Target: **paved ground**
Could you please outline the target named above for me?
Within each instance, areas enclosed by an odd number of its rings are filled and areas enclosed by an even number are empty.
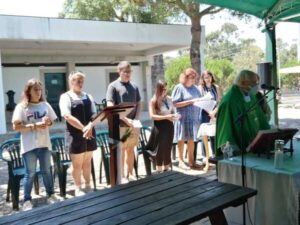
[[[279,115],[280,127],[291,127],[300,129],[300,106],[299,108],[300,99],[298,94],[292,94],[294,95],[283,96],[282,101],[283,103],[279,105]],[[17,211],[13,211],[11,207],[11,203],[7,203],[5,200],[6,196],[7,183],[8,177],[7,171],[7,167],[6,163],[0,160],[0,216],[9,214],[18,213]],[[100,151],[98,150],[94,152],[94,157],[96,169],[97,185],[97,189],[110,188],[104,183],[99,185],[99,171]],[[41,181],[40,190],[40,196],[33,195],[35,201],[38,207],[46,204],[45,194],[44,187]],[[74,190],[73,183],[71,179],[70,171],[69,169],[67,179],[68,179],[67,186],[67,198],[72,198],[74,194]],[[64,124],[58,122],[51,131],[51,134],[63,133]],[[146,174],[144,168],[143,157],[140,157],[139,164],[139,173],[141,178],[145,177]],[[16,135],[16,132],[10,131],[6,134],[0,136],[0,143],[3,141]],[[191,174],[200,174],[204,171],[184,171],[178,168],[175,161],[174,171],[175,170]],[[192,224],[197,225],[210,225],[209,219],[205,219],[200,221]],[[150,123],[147,113],[144,113],[142,119],[143,117],[144,124],[149,125]],[[197,158],[199,159],[202,157],[200,147],[199,145]],[[58,183],[56,178],[55,187],[55,191],[59,193]],[[21,186],[20,200],[22,197],[23,187]],[[100,129],[105,129],[105,124],[99,126]],[[296,134],[300,136],[300,132]],[[105,178],[103,177],[103,181],[105,182]]]

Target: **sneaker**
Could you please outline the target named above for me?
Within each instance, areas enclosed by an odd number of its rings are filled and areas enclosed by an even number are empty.
[[[86,185],[84,189],[82,190],[86,193],[93,192],[93,190],[90,185]]]
[[[133,181],[137,181],[137,178],[135,176],[131,175],[128,176],[128,181],[131,182]]]
[[[28,200],[24,202],[22,207],[22,211],[27,211],[32,209],[33,207],[33,206],[30,200]]]
[[[52,195],[47,197],[47,204],[51,204],[62,201],[62,198],[57,196],[58,195],[53,194]]]
[[[128,178],[123,177],[121,180],[121,184],[125,184],[129,182]]]
[[[80,188],[75,188],[75,195],[76,197],[85,195],[85,192]]]
[[[188,170],[191,168],[189,167],[182,161],[180,161],[178,165],[179,168],[184,170]]]

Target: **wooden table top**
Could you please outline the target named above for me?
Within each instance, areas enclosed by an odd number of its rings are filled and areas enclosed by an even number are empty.
[[[151,224],[186,224],[201,219],[210,215],[210,213],[232,206],[240,205],[250,197],[256,195],[256,190],[245,188],[230,184],[225,184],[217,181],[214,173],[209,173],[199,176],[194,176],[171,171],[152,176],[133,182],[101,190],[78,197],[28,211],[0,218],[0,224],[40,224],[70,224],[74,225],[93,224],[128,224],[132,225]]]

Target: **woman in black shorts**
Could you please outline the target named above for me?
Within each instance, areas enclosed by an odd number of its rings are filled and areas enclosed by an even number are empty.
[[[97,149],[95,138],[95,130],[90,122],[92,115],[96,113],[96,108],[92,96],[82,91],[85,75],[80,72],[74,72],[69,75],[69,84],[70,90],[60,96],[60,106],[61,114],[66,121],[66,150],[69,151],[72,162],[73,169],[72,174],[75,185],[75,195],[78,196],[83,194],[91,190],[90,182],[91,166],[91,162],[93,151]],[[83,175],[85,182],[84,190],[81,185],[81,175]]]

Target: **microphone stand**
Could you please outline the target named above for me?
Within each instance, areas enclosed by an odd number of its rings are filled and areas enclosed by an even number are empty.
[[[246,173],[245,164],[245,160],[244,153],[245,155],[243,136],[242,132],[244,127],[244,121],[249,112],[253,111],[257,105],[258,104],[262,102],[264,100],[268,93],[269,93],[273,90],[267,90],[265,93],[265,90],[261,98],[255,101],[255,103],[248,108],[248,109],[243,112],[241,112],[235,120],[235,123],[239,123],[240,125],[240,134],[241,152],[241,166],[242,182],[242,186],[245,187],[245,177]],[[246,215],[245,203],[243,203],[243,225],[246,225],[246,220],[245,213]]]

